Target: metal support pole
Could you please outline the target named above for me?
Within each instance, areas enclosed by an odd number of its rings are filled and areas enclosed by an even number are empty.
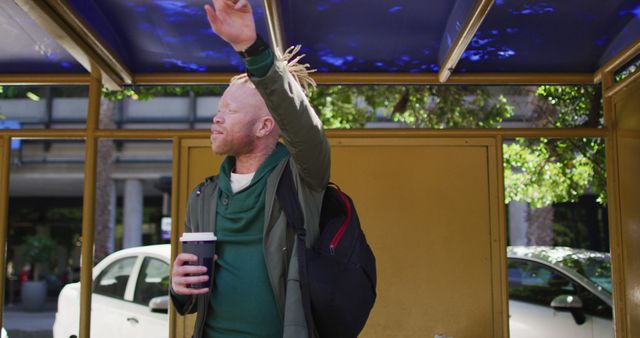
[[[89,98],[85,152],[84,183],[83,206],[82,233],[82,255],[81,276],[80,327],[79,334],[80,338],[90,338],[90,333],[92,279],[94,235],[95,201],[95,192],[97,157],[97,137],[95,132],[97,131],[100,108],[101,90],[101,73],[96,67],[92,67],[92,76],[89,89]]]
[[[506,247],[507,237],[507,229],[508,225],[506,219],[505,191],[504,172],[504,159],[503,148],[504,140],[502,135],[496,135],[496,143],[495,147],[496,153],[497,178],[498,194],[498,219],[500,238]],[[509,318],[509,311],[508,307],[509,301],[508,290],[503,287],[507,284],[508,287],[507,264],[506,250],[501,252],[500,262],[501,264],[500,271],[501,285],[504,285],[501,289],[502,293],[500,296],[501,297],[502,311],[503,316],[502,321],[502,337],[509,337],[509,330],[508,326]]]
[[[624,275],[625,275],[622,249],[622,226],[620,220],[619,186],[618,165],[618,155],[616,121],[613,103],[613,96],[607,96],[607,92],[614,86],[613,70],[605,70],[602,74],[603,110],[604,116],[604,126],[607,133],[605,140],[605,150],[607,181],[608,213],[610,245],[610,250],[612,267],[613,305],[614,328],[616,337],[626,337],[626,300],[625,295],[626,289]]]
[[[178,252],[179,233],[178,220],[179,207],[178,209],[179,201],[179,189],[180,167],[180,155],[181,139],[178,137],[174,137],[173,140],[172,172],[171,203],[171,265]],[[176,312],[173,306],[173,302],[169,302],[169,338],[176,338],[176,325],[177,317]]]
[[[11,139],[9,136],[0,137],[0,327],[2,327],[3,321],[4,302],[6,271],[5,261],[6,259],[5,252],[8,234],[8,222],[9,178],[11,151]]]
[[[282,26],[283,25],[281,16],[280,1],[278,0],[263,0],[265,10],[265,14],[268,28],[269,32],[269,37],[274,51],[278,51],[282,53],[286,50],[285,41],[284,30]]]

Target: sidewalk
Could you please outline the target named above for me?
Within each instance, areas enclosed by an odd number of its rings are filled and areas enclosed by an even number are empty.
[[[48,338],[52,337],[52,329],[55,317],[57,303],[55,299],[49,299],[45,305],[42,311],[34,312],[25,311],[20,304],[9,305],[5,305],[4,310],[4,319],[3,317],[4,326],[8,333],[9,338]]]

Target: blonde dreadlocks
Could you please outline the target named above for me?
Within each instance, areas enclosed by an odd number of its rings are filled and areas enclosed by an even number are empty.
[[[316,72],[316,69],[311,69],[309,64],[302,64],[298,62],[306,55],[303,54],[296,56],[295,55],[300,49],[302,45],[290,46],[282,55],[279,51],[276,51],[276,62],[283,62],[286,66],[289,72],[302,88],[305,93],[309,95],[309,87],[316,88],[316,82],[311,78],[310,73]],[[248,75],[244,73],[233,77],[230,82],[232,83],[237,81],[242,82],[248,81]]]

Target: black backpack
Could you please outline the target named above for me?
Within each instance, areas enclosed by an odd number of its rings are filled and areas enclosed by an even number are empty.
[[[288,162],[277,188],[277,197],[291,227],[295,229],[298,250],[297,254],[300,274],[300,282],[307,326],[311,337],[315,327],[320,337],[341,338],[356,337],[364,327],[376,297],[376,274],[375,257],[367,242],[351,199],[336,186],[331,184],[326,188],[323,200],[319,227],[320,236],[312,248],[306,248],[305,241],[306,232],[304,228],[304,219]]]

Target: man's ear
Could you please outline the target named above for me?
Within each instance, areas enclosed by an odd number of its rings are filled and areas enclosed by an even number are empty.
[[[258,127],[256,132],[256,136],[260,137],[264,137],[270,134],[273,130],[275,126],[275,122],[272,116],[264,116],[258,120]]]

